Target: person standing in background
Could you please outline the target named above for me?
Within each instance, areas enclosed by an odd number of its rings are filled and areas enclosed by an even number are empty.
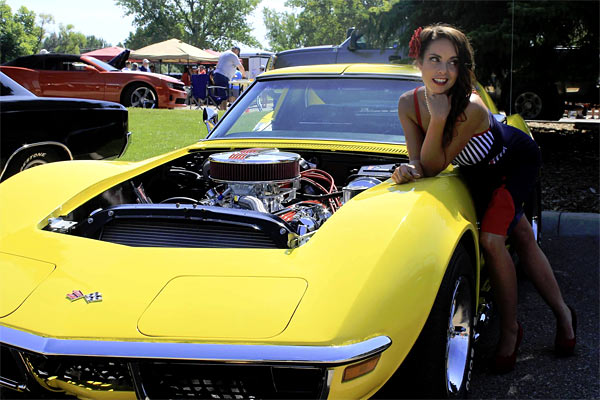
[[[142,66],[140,67],[139,68],[140,71],[146,72],[150,72],[149,64],[149,60],[147,59],[143,59]]]
[[[234,76],[238,67],[241,72],[243,78],[245,78],[246,72],[239,58],[240,51],[239,47],[234,46],[229,50],[222,53],[220,57],[213,75],[214,83],[216,86],[229,87],[229,82]],[[216,95],[222,98],[227,97],[226,89],[216,89]],[[223,110],[226,109],[228,98],[220,102],[219,108]]]

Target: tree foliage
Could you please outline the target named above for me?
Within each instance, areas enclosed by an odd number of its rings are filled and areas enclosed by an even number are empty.
[[[91,51],[104,48],[110,46],[110,43],[109,43],[105,40],[94,35],[90,35],[85,37],[85,48],[82,49],[82,53],[83,52]]]
[[[11,9],[4,0],[0,0],[0,62],[3,63],[22,55],[34,53],[38,48],[39,44],[38,38],[41,34],[40,29],[35,22],[35,13],[22,6],[13,14]]]
[[[21,56],[37,53],[43,48],[51,52],[58,52],[78,54],[84,49],[89,50],[110,46],[104,39],[93,36],[86,36],[73,30],[73,25],[59,25],[59,32],[50,33],[49,28],[54,22],[53,15],[40,13],[39,15],[25,7],[21,7],[13,14],[11,8],[7,5],[5,0],[0,0],[0,64]]]
[[[51,52],[70,54],[80,54],[82,49],[86,49],[87,38],[81,33],[73,31],[74,26],[71,24],[64,25],[60,24],[58,33],[52,33],[44,40],[43,47],[47,50]]]
[[[267,37],[274,52],[292,48],[330,44],[338,44],[345,40],[348,28],[363,24],[369,18],[369,10],[376,7],[384,7],[386,0],[289,0],[284,4],[294,10],[290,12],[279,12],[267,8],[263,9],[263,18],[267,31]]]
[[[555,58],[550,56],[551,52],[560,47],[576,47],[583,50],[583,54],[590,54],[593,59],[588,60],[598,71],[599,37],[599,1],[553,0],[500,0],[488,1],[394,0],[380,7],[371,9],[369,18],[363,21],[362,28],[378,38],[381,43],[392,38],[396,38],[407,47],[414,28],[438,22],[444,22],[457,27],[467,34],[475,50],[476,72],[481,81],[490,81],[491,76],[506,77],[512,69],[540,68],[544,61],[548,63]],[[546,65],[546,68],[558,68],[554,65]],[[511,65],[511,48],[513,56]]]
[[[260,46],[259,42],[251,34],[251,28],[246,20],[246,16],[256,8],[260,0],[116,0],[117,4],[125,10],[126,15],[133,15],[136,32],[130,34],[124,45],[130,48],[138,49],[147,45],[172,38],[176,38],[200,48],[212,48],[218,50],[224,50],[236,43],[240,43],[251,46]]]

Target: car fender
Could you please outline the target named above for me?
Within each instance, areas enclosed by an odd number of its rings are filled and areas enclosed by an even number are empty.
[[[3,182],[0,186],[0,203],[5,206],[0,208],[0,240],[5,251],[27,251],[29,245],[24,243],[19,245],[17,240],[11,240],[10,232],[22,229],[32,230],[39,229],[46,225],[49,218],[65,215],[82,202],[99,194],[118,183],[156,166],[162,162],[180,156],[188,151],[186,148],[138,162],[81,160],[53,163],[25,170]],[[20,209],[19,213],[8,214],[5,210]]]
[[[12,163],[16,156],[21,154],[26,151],[37,151],[38,148],[41,152],[44,149],[53,149],[66,160],[72,160],[73,158],[72,152],[70,150],[65,144],[59,142],[51,141],[41,142],[29,143],[22,146],[15,150],[8,158],[6,163],[3,167],[0,172],[0,182],[2,179],[7,169],[12,167]]]
[[[37,96],[41,96],[42,92],[39,80],[39,72],[35,70],[27,68],[20,67],[0,66],[0,71],[4,73],[25,88]]]
[[[465,185],[456,174],[424,179],[414,183],[395,185],[389,180],[353,198],[326,222],[307,244],[297,249],[298,263],[318,263],[321,267],[318,273],[321,280],[314,280],[307,276],[310,286],[284,335],[292,335],[293,340],[303,336],[304,340],[342,343],[378,335],[390,336],[395,344],[388,352],[395,353],[394,360],[402,360],[417,338],[429,314],[448,264],[457,245],[466,234],[474,241],[477,234],[475,210]],[[314,317],[326,304],[332,307],[320,312],[321,320],[315,321]],[[338,297],[336,303],[324,302],[327,295]],[[396,318],[397,323],[389,331],[389,318]],[[367,310],[379,309],[382,313],[374,314]],[[473,254],[474,260],[478,259],[478,254]]]
[[[529,136],[533,137],[532,133],[522,116],[518,114],[512,114],[512,115],[506,117],[507,124],[519,129],[524,132],[528,134]]]

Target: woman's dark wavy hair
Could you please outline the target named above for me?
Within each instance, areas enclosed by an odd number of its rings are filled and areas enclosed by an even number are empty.
[[[430,44],[435,40],[444,38],[449,40],[453,43],[458,55],[458,76],[454,85],[447,94],[452,95],[451,102],[451,109],[445,123],[442,141],[443,147],[446,147],[450,142],[454,134],[454,126],[458,119],[464,120],[466,116],[464,112],[469,102],[470,96],[474,87],[475,80],[474,69],[474,54],[473,49],[466,35],[457,29],[447,24],[434,24],[424,28],[420,34],[420,50],[418,58],[419,62],[423,64],[423,58],[426,51]]]

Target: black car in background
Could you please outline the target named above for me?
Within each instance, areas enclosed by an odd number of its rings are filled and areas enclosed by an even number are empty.
[[[104,101],[64,98],[39,98],[0,71],[0,181],[28,168],[55,161],[78,159],[101,159],[120,156],[125,150],[129,141],[127,109],[118,103]]]
[[[389,44],[392,46],[381,49],[372,45],[367,37],[353,28],[349,28],[347,32],[347,37],[345,41],[339,45],[329,45],[299,48],[282,51],[271,57],[270,61],[267,65],[267,70],[293,66],[323,64],[358,63],[389,63],[401,61],[403,54],[402,49],[398,48],[397,43]]]

